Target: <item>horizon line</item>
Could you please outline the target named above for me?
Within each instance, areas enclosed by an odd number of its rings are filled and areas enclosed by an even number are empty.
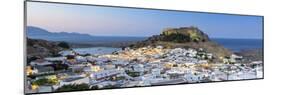
[[[34,27],[39,28],[51,33],[72,33],[83,34],[81,35],[85,34],[83,35],[89,35],[95,37],[93,36],[104,37],[138,37],[136,38],[147,37],[145,38],[150,37],[155,35],[141,36],[136,36],[122,35],[95,35],[88,33],[73,32],[62,31],[58,32],[50,31],[44,28],[32,25],[26,25],[26,27]],[[220,37],[208,37],[211,39],[249,39],[258,40],[262,40],[265,38],[261,37],[263,38],[234,38]],[[160,34],[156,34],[159,35],[162,33],[160,31]],[[203,33],[208,34],[206,32]]]

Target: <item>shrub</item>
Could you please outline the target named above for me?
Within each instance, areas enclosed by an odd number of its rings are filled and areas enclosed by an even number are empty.
[[[84,83],[85,84],[76,84],[64,85],[61,87],[55,90],[58,92],[65,91],[73,91],[77,90],[75,91],[80,90],[89,90],[90,88],[90,86],[89,85]]]
[[[70,48],[69,44],[65,42],[60,42],[58,45],[58,46],[63,48],[68,49]]]
[[[53,79],[41,78],[43,79],[39,79],[33,82],[32,84],[37,85],[54,85],[58,83],[58,80],[57,79]]]

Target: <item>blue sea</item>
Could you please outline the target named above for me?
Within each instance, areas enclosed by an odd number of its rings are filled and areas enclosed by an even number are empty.
[[[261,39],[229,39],[215,38],[210,39],[221,45],[225,47],[226,48],[230,49],[231,51],[238,52],[242,50],[258,49],[262,49],[263,47],[263,40]],[[121,50],[121,48],[107,47],[91,47],[87,48],[74,48],[73,50],[78,53],[81,54],[88,54],[86,53],[93,54],[109,54],[115,51],[117,51]]]
[[[210,39],[225,47],[226,48],[227,48],[235,52],[241,51],[242,50],[257,49],[262,49],[263,47],[263,40],[261,39],[231,39],[215,38]]]
[[[80,54],[90,54],[94,55],[95,54],[100,55],[107,54],[111,54],[112,52],[121,50],[121,48],[106,47],[91,47],[87,48],[75,48],[72,50]]]

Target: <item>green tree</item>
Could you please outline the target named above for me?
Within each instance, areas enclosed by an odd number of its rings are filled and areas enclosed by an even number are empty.
[[[140,76],[140,73],[138,72],[129,71],[125,71],[126,73],[127,74],[132,77],[136,77]]]
[[[65,91],[73,91],[77,90],[75,91],[80,90],[89,90],[90,88],[90,86],[89,85],[84,83],[85,84],[76,84],[64,85],[61,87],[55,90],[58,92]]]
[[[190,37],[182,34],[171,34],[169,35],[164,37],[164,41],[170,41],[174,42],[179,43],[189,42],[190,41]]]
[[[61,42],[57,45],[63,48],[68,49],[70,48],[69,44],[66,42]]]
[[[43,79],[39,79],[33,82],[32,83],[32,84],[41,85],[54,85],[58,83],[58,80],[57,79],[53,79],[41,78]]]
[[[197,33],[190,33],[190,37],[192,41],[197,42],[200,40],[200,35],[199,37]]]

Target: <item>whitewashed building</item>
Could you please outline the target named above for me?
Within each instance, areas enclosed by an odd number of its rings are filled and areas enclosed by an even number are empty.
[[[93,79],[98,80],[113,76],[124,73],[125,72],[120,70],[114,69],[110,69],[112,70],[105,70],[93,73],[92,73],[90,77]]]
[[[90,78],[88,77],[69,77],[71,78],[67,78],[59,82],[61,83],[59,84],[60,86],[72,84],[84,84],[82,83],[89,84],[90,82]]]

